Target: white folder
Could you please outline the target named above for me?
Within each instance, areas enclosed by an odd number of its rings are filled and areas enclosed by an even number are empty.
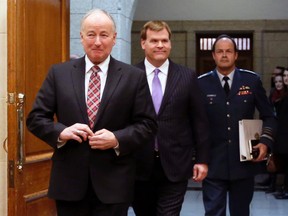
[[[261,136],[262,130],[263,121],[258,119],[244,119],[239,121],[239,139],[240,157],[240,161],[248,161],[253,159],[252,154],[252,149],[251,140],[259,140],[260,136]]]

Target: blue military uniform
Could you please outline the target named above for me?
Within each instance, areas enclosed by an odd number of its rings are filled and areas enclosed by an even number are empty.
[[[259,172],[261,165],[250,161],[246,162],[240,162],[239,151],[239,134],[238,121],[244,119],[253,119],[255,116],[255,110],[258,109],[260,118],[263,120],[263,132],[260,138],[260,142],[267,145],[271,150],[273,142],[273,136],[276,123],[272,108],[267,98],[265,90],[259,77],[256,73],[249,71],[235,68],[231,90],[227,96],[221,84],[216,70],[207,73],[199,77],[199,84],[206,98],[205,103],[211,128],[211,138],[212,142],[211,149],[211,157],[207,179],[213,180],[236,181],[244,179],[252,179],[257,172]],[[254,190],[250,184],[250,187],[243,188],[243,190]],[[246,214],[240,211],[239,215],[243,216]],[[249,191],[252,199],[253,192]],[[242,200],[238,200],[239,205]],[[204,205],[205,203],[205,195],[204,197]]]

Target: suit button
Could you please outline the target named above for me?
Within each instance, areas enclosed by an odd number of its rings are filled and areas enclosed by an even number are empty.
[[[233,141],[229,140],[227,141],[230,143]]]
[[[230,127],[227,128],[230,132],[231,128]]]
[[[228,101],[227,100],[226,105],[230,105],[230,102]]]
[[[230,114],[227,114],[227,117],[230,118]]]

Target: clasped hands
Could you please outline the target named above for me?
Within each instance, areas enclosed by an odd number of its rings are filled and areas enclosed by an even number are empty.
[[[118,142],[115,136],[111,131],[104,129],[99,130],[94,133],[93,132],[88,125],[84,124],[77,123],[67,128],[66,128],[60,133],[59,138],[61,141],[65,142],[72,139],[78,141],[80,144],[81,142],[89,140],[89,145],[90,145],[92,149],[106,150],[107,149],[113,148],[117,146]]]

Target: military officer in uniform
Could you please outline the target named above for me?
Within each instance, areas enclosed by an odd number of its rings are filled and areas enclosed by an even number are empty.
[[[198,79],[201,89],[206,97],[206,108],[211,128],[212,143],[211,146],[211,159],[207,178],[203,182],[203,199],[206,216],[225,216],[227,199],[228,197],[230,216],[249,216],[249,207],[252,200],[254,188],[254,176],[259,170],[261,166],[260,162],[264,160],[268,152],[272,148],[275,126],[276,122],[274,117],[272,108],[268,101],[266,94],[259,76],[253,72],[236,68],[235,63],[238,56],[237,47],[234,39],[227,35],[220,35],[213,44],[212,51],[212,55],[216,64],[216,69],[201,76]],[[259,153],[258,157],[250,161],[244,162],[240,162],[239,151],[239,134],[238,121],[244,119],[254,119],[255,107],[259,111],[260,117],[263,121],[263,129],[260,138],[260,143],[254,147]]]

